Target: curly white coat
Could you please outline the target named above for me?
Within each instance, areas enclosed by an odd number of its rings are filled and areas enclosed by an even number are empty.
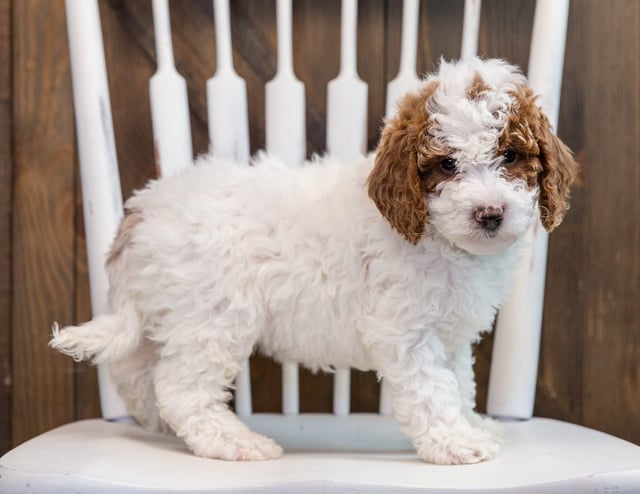
[[[242,363],[256,348],[278,360],[293,360],[314,369],[352,368],[376,370],[392,387],[394,415],[422,458],[435,463],[471,463],[494,457],[500,448],[499,428],[474,412],[475,398],[471,346],[484,331],[490,330],[498,307],[507,295],[521,237],[535,219],[536,193],[496,172],[496,163],[477,160],[472,168],[472,138],[457,146],[459,160],[469,162],[459,180],[446,183],[429,201],[429,226],[416,246],[393,230],[368,196],[366,182],[375,162],[375,154],[344,164],[327,157],[293,168],[261,153],[250,167],[203,157],[182,174],[152,182],[127,202],[128,213],[107,264],[111,285],[112,314],[100,316],[85,325],[54,330],[52,346],[76,358],[110,363],[113,377],[133,416],[148,428],[161,429],[167,425],[199,456],[229,459],[265,459],[280,456],[281,448],[273,441],[251,431],[228,409],[229,389]],[[497,72],[511,86],[523,80],[517,70],[501,62],[473,62],[476,67],[443,63],[439,90],[446,105],[470,105],[463,92],[476,71]],[[455,118],[461,119],[471,136],[475,127],[484,131],[482,142],[476,144],[476,156],[495,148],[497,138],[487,144],[486,112],[506,111],[505,87],[496,92],[503,102],[498,108],[466,106],[441,119],[442,127],[455,126]],[[498,201],[507,207],[501,236],[461,239],[475,208]]]

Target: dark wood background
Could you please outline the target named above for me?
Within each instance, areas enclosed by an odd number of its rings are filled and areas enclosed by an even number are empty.
[[[640,3],[636,0],[573,0],[570,13],[559,133],[575,151],[583,167],[583,186],[575,192],[572,209],[562,227],[551,236],[536,414],[588,425],[640,443],[640,123]],[[65,323],[86,320],[90,314],[80,192],[75,142],[64,6],[63,0],[0,0],[0,453],[62,422],[99,415],[95,370],[54,353],[46,347],[53,319]],[[146,0],[100,0],[100,4],[124,197],[154,175],[147,86],[155,67],[150,2]],[[338,74],[339,1],[294,0],[295,73],[306,83],[309,153],[323,150],[325,142],[326,83]],[[264,147],[264,83],[275,75],[275,0],[234,0],[232,6],[235,67],[248,84],[252,150]],[[216,70],[211,0],[173,0],[171,6],[177,67],[188,80],[194,149],[198,154],[208,149],[204,82]],[[401,9],[400,0],[360,0],[358,72],[369,85],[369,146],[374,148],[384,109],[384,87],[398,69]],[[479,53],[506,58],[526,68],[534,0],[484,0]],[[419,71],[431,70],[441,55],[451,59],[459,55],[463,0],[421,1]],[[278,411],[280,400],[279,368],[265,359],[256,359],[252,369],[256,410]],[[302,375],[302,411],[330,410],[331,377]],[[353,376],[353,410],[374,411],[379,393],[372,374],[358,373]],[[491,338],[478,347],[479,409],[484,408]]]

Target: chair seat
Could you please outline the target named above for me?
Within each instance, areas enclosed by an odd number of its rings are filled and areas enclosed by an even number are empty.
[[[281,459],[261,462],[230,462],[198,458],[189,453],[183,443],[174,437],[148,432],[134,424],[112,423],[97,419],[71,423],[41,435],[15,448],[0,459],[0,493],[105,493],[226,492],[231,490],[235,493],[264,492],[290,493],[387,492],[476,492],[531,493],[635,493],[640,492],[640,447],[601,432],[554,420],[536,418],[529,421],[505,423],[506,439],[500,457],[494,461],[462,466],[441,466],[425,464],[409,448],[402,451],[311,451],[300,449],[291,438],[280,438],[286,453]],[[356,415],[347,417],[326,416],[346,430],[362,418]],[[252,426],[267,432],[273,425],[275,418],[254,416]],[[302,437],[319,423],[309,414],[297,425]],[[390,418],[371,415],[364,420],[378,421],[393,436]],[[404,438],[397,436],[397,443],[386,443],[385,447],[408,444]],[[337,435],[325,429],[323,436]]]

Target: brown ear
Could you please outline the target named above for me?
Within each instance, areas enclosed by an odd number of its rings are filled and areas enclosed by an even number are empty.
[[[571,186],[577,177],[579,166],[574,159],[570,149],[557,137],[552,133],[547,118],[543,115],[539,120],[540,125],[536,137],[540,150],[540,158],[543,170],[539,177],[540,194],[539,201],[540,215],[543,226],[549,232],[556,228],[562,221],[566,212],[569,208],[569,198]]]
[[[368,179],[368,193],[380,212],[394,228],[409,242],[416,245],[424,233],[427,220],[427,206],[425,194],[421,183],[418,166],[418,156],[420,141],[426,138],[427,126],[429,117],[427,112],[426,103],[437,87],[437,83],[433,82],[419,92],[409,94],[401,100],[396,115],[387,122],[377,149],[374,167]]]

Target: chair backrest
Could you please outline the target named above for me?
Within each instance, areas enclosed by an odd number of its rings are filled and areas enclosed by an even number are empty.
[[[103,261],[123,213],[100,22],[97,0],[66,0],[74,99],[84,203],[92,309],[95,315],[107,311],[107,284]],[[542,228],[534,228],[530,234],[531,248],[526,253],[511,296],[499,314],[493,352],[488,403],[488,411],[491,415],[526,419],[532,416],[541,325],[547,238]],[[192,155],[188,102],[185,80],[177,73],[173,59],[168,0],[152,0],[158,68],[150,83],[151,109],[157,168],[161,174],[172,174],[189,165]],[[209,133],[213,153],[246,162],[249,156],[249,142],[246,85],[233,68],[228,0],[214,0],[217,61],[216,73],[207,83]],[[328,86],[327,133],[327,152],[346,158],[366,151],[367,115],[367,85],[358,77],[356,63],[357,0],[342,0],[341,51],[340,73]],[[296,78],[292,59],[291,0],[277,0],[278,66],[276,77],[266,86],[266,150],[293,162],[301,162],[305,155],[305,115],[304,84]],[[541,103],[555,127],[557,123],[569,0],[537,0],[528,73],[532,88],[542,96]],[[416,65],[419,0],[404,0],[399,75],[387,85],[386,109],[388,115],[399,96],[419,83]],[[476,54],[480,18],[480,0],[466,0],[463,26],[462,59]],[[298,369],[295,362],[283,364],[283,415],[296,415],[299,411]],[[98,368],[103,415],[110,420],[128,415],[104,369]],[[338,416],[349,415],[350,374],[348,369],[338,369],[335,375],[333,413]],[[245,362],[236,383],[235,404],[237,413],[245,417],[252,414],[249,362]],[[390,393],[382,382],[379,412],[383,415],[391,414]]]

